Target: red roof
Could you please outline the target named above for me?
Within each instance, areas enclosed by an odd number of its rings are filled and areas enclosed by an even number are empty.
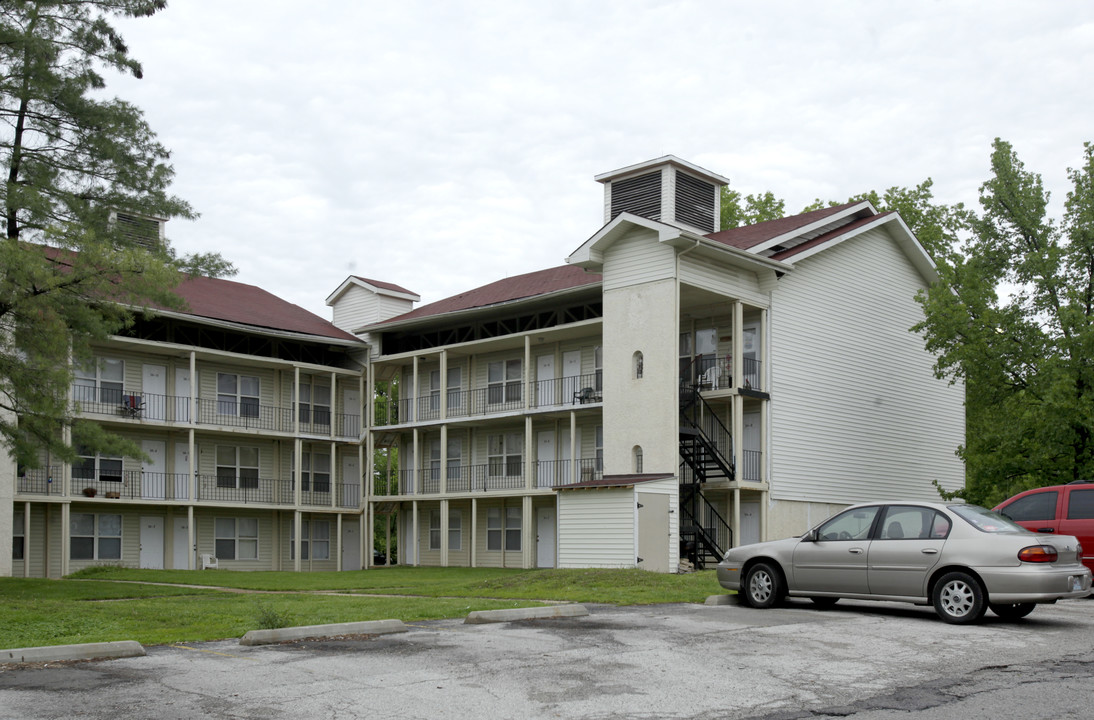
[[[805,213],[750,225],[724,230],[706,235],[707,238],[741,249],[747,250],[770,239],[789,233],[835,214],[861,202],[857,201]]]
[[[402,315],[386,320],[383,324],[400,322],[475,308],[479,308],[601,282],[601,275],[588,273],[578,266],[565,265],[548,269],[506,278],[420,307]]]
[[[866,225],[872,224],[880,218],[895,214],[890,211],[854,220],[846,225],[842,225],[828,232],[792,247],[771,255],[772,259],[781,261],[817,246],[822,245],[835,238]]]
[[[392,283],[371,279],[354,275],[355,278],[378,288],[410,295],[418,295],[414,292]]]
[[[361,341],[357,337],[338,328],[328,321],[294,304],[288,302],[258,287],[223,279],[195,276],[183,280],[174,291],[183,298],[188,307],[181,312],[194,316],[289,332],[306,334],[336,339]]]

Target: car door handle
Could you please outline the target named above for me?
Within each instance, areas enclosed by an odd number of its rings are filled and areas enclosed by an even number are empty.
[[[860,554],[864,553],[862,548],[856,548],[858,547],[854,548],[850,548],[848,553],[855,554]]]
[[[1054,528],[1048,527],[1044,528],[1039,528],[1038,527],[1037,532],[1042,533],[1053,533],[1055,532]]]
[[[937,549],[933,548],[925,548],[920,551],[924,554],[937,554]]]

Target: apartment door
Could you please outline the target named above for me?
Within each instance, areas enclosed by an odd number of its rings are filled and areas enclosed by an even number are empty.
[[[361,426],[360,419],[361,411],[360,394],[357,389],[344,388],[343,391],[343,415],[345,425],[343,435],[350,437],[359,437]]]
[[[653,493],[636,493],[638,529],[638,550],[637,567],[656,572],[669,572],[669,495]]]
[[[536,390],[535,401],[537,406],[553,405],[560,402],[555,385],[555,360],[554,355],[542,355],[537,358]]]
[[[537,567],[544,568],[555,568],[556,556],[555,507],[540,507],[537,512],[536,538],[537,546]]]
[[[166,367],[161,365],[144,364],[142,371],[142,383],[143,417],[160,420],[166,419]]]
[[[539,431],[537,438],[537,488],[553,487],[554,480],[558,477],[559,464],[556,459],[555,430]]]
[[[164,569],[164,517],[142,516],[140,520],[140,539],[139,568]]]
[[[758,502],[742,502],[740,508],[740,522],[739,543],[742,545],[752,544],[760,542],[760,528],[759,517],[760,507]]]
[[[189,480],[191,476],[189,457],[189,443],[179,442],[175,444],[174,461],[173,486],[173,499],[178,499],[180,500],[189,499]]]
[[[361,570],[360,540],[360,528],[358,523],[354,522],[343,522],[342,528],[341,545],[342,570]]]
[[[189,422],[190,418],[190,405],[191,383],[190,372],[188,368],[181,368],[175,367],[175,378],[174,417],[177,422]]]
[[[342,488],[340,503],[340,507],[355,508],[359,506],[361,495],[361,476],[358,459],[355,453],[348,453],[342,456],[342,472],[341,476]]]
[[[581,382],[581,351],[568,351],[563,354],[563,383],[562,396],[563,402],[571,402],[574,395],[582,389]]]
[[[145,499],[162,500],[166,498],[166,473],[165,442],[161,441],[143,440],[141,444],[142,452],[147,456],[148,460],[142,462],[141,497]]]
[[[189,520],[185,517],[175,517],[173,524],[173,539],[172,552],[173,558],[172,567],[175,569],[190,569],[188,562],[189,558],[193,557],[189,537]]]

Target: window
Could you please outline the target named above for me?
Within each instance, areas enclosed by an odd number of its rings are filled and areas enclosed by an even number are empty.
[[[218,559],[229,560],[258,560],[258,518],[243,518],[217,517],[215,521],[215,553]]]
[[[330,386],[315,384],[310,377],[302,377],[299,392],[300,403],[299,412],[300,422],[306,424],[325,425],[329,426],[331,419],[331,393]],[[258,382],[255,378],[254,390],[256,407],[257,409]],[[257,417],[257,412],[253,416]]]
[[[466,489],[462,484],[463,477],[461,468],[462,456],[462,438],[456,437],[449,437],[447,444],[447,472],[448,488],[450,491],[462,489]]]
[[[517,432],[502,434],[493,434],[489,436],[488,449],[488,473],[490,477],[518,477],[522,475],[522,434]]]
[[[594,363],[595,389],[598,393],[602,393],[603,389],[603,376],[602,353],[602,346],[594,346]]]
[[[463,405],[463,395],[461,391],[462,385],[462,370],[458,367],[450,367],[447,371],[447,401],[449,413],[462,411]]]
[[[260,382],[257,376],[246,376],[227,373],[217,373],[217,413],[221,415],[228,415],[255,418],[259,417],[260,395]]]
[[[73,513],[70,517],[70,558],[76,560],[84,559],[93,560],[121,560],[121,544],[122,522],[120,514],[107,514]]]
[[[488,387],[487,400],[489,404],[516,403],[521,402],[522,372],[522,362],[519,358],[514,360],[490,362],[488,366]]]
[[[121,482],[123,478],[122,471],[123,467],[122,458],[117,456],[106,456],[95,453],[83,446],[78,446],[77,451],[79,457],[72,467],[72,476],[74,480],[117,482]]]
[[[500,551],[502,547],[502,513],[501,508],[496,507],[488,508],[487,517],[487,550],[492,551]]]
[[[330,525],[329,521],[317,521],[301,520],[301,527],[300,554],[302,560],[326,560],[330,558]],[[290,559],[295,560],[295,524],[290,522]]]
[[[604,450],[603,441],[603,426],[599,425],[595,427],[595,452],[596,464],[595,468],[598,473],[603,471]]]
[[[439,550],[441,547],[441,514],[439,510],[431,510],[429,521],[429,550]]]
[[[632,450],[634,473],[639,474],[643,473],[643,451],[641,446],[636,445]]]
[[[124,360],[109,358],[95,358],[89,364],[75,367],[74,398],[77,402],[93,402],[98,401],[103,403],[118,404],[122,402],[124,379]]]
[[[1094,490],[1083,490],[1073,489],[1070,494],[1067,519],[1089,519],[1094,518]]]
[[[929,508],[910,506],[891,506],[886,509],[886,514],[881,524],[880,538],[897,540],[906,539],[941,539],[947,537],[950,527],[950,522],[945,516]]]
[[[508,551],[520,551],[521,547],[522,511],[520,507],[506,507],[505,528],[505,549]]]
[[[644,359],[642,351],[636,351],[633,355],[633,375],[635,379],[642,379],[644,371]]]
[[[309,452],[302,452],[301,485],[303,491],[314,491],[320,493],[329,493],[331,488],[331,459],[329,454],[325,454]]]
[[[429,411],[433,414],[429,417],[436,417],[436,413],[440,412],[440,395],[441,391],[440,384],[440,370],[431,370],[429,374]]]
[[[849,510],[838,515],[819,526],[816,537],[818,541],[838,541],[861,540],[867,539],[875,517],[879,509],[877,505]]]
[[[449,509],[449,521],[448,536],[449,550],[454,550],[459,551],[462,547],[462,514],[460,510],[456,509]]]
[[[13,515],[12,548],[12,560],[22,560],[25,556],[25,519],[23,514],[19,513]]]
[[[218,488],[232,488],[255,489],[259,488],[259,451],[256,447],[216,446],[216,475]],[[329,473],[328,475],[328,490],[329,488]]]
[[[1052,491],[1030,494],[1020,498],[1001,509],[1001,514],[1015,521],[1048,521],[1055,520],[1058,492]]]

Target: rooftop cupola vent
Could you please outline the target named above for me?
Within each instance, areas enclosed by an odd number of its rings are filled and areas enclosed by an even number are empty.
[[[123,211],[117,211],[113,213],[113,218],[120,236],[126,241],[150,250],[155,250],[163,247],[163,231],[164,221],[161,219],[138,215]]]
[[[605,224],[624,212],[650,219],[678,225],[703,234],[720,230],[720,187],[729,183],[727,179],[693,164],[670,155],[596,176],[596,180],[605,185]]]

